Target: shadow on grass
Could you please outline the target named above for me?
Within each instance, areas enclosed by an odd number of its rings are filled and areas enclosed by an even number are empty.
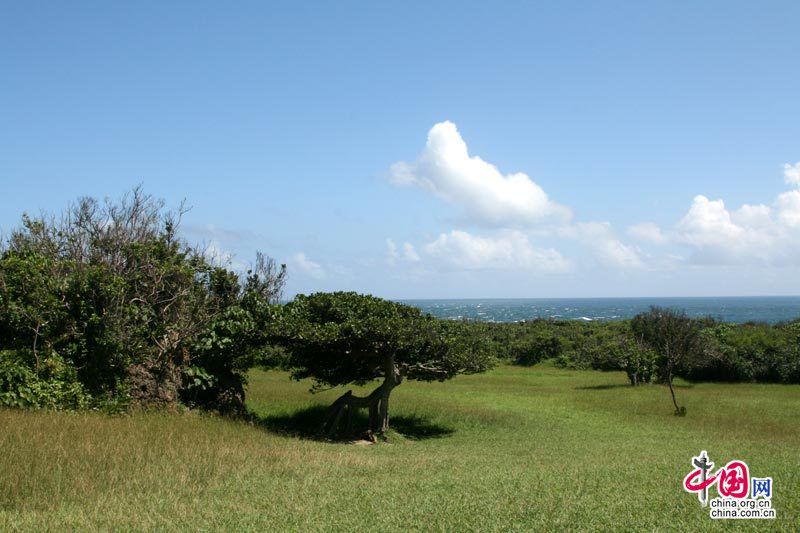
[[[327,441],[332,441],[318,433],[328,407],[323,405],[318,405],[299,410],[289,414],[262,416],[254,413],[250,413],[251,421],[267,430],[276,433],[310,440]],[[390,417],[390,429],[407,439],[418,440],[443,437],[453,433],[453,429],[439,424],[433,423],[421,416],[417,415],[404,416],[400,415]],[[368,418],[365,412],[358,412],[353,419],[353,428],[361,429],[363,435],[363,429],[368,427]],[[347,435],[343,434],[335,440],[339,442],[351,441],[360,437],[359,433]]]
[[[645,383],[635,387],[629,384],[605,384],[590,386],[585,386],[575,387],[574,390],[608,390],[620,388],[636,389],[651,386],[667,386],[664,384],[657,384]],[[689,389],[695,386],[692,384],[677,384],[673,383],[673,387],[676,389]]]
[[[585,386],[574,387],[575,390],[607,390],[619,388],[631,388],[631,384],[601,384],[603,385]]]
[[[418,440],[443,437],[451,434],[455,431],[452,428],[431,422],[423,417],[418,415],[411,415],[407,416],[396,416],[390,418],[390,425],[396,432],[409,439]]]

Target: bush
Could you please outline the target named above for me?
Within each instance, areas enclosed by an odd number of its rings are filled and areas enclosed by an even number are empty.
[[[0,354],[0,404],[8,407],[62,409],[83,409],[93,404],[92,398],[77,379],[74,369],[56,356],[48,358],[46,370],[40,375],[32,371],[31,367],[13,352],[5,351]]]
[[[623,370],[633,386],[652,382],[655,378],[658,365],[658,354],[651,349],[634,342],[632,338],[625,336],[617,337],[616,343],[607,345],[605,350],[595,352],[592,361],[592,368],[597,370],[612,371]]]
[[[59,220],[23,216],[22,224],[0,251],[0,350],[7,350],[3,360],[5,401],[29,407],[81,407],[93,397],[96,404],[112,405],[173,406],[180,402],[223,411],[235,411],[243,408],[245,373],[254,364],[266,344],[266,322],[272,319],[271,306],[278,301],[285,278],[285,269],[259,253],[254,268],[243,278],[206,258],[203,250],[192,247],[176,236],[181,210],[174,214],[164,210],[163,203],[136,189],[120,201],[102,205],[92,199],[82,199]]]
[[[632,321],[596,322],[562,321],[537,319],[524,322],[497,324],[466,322],[475,335],[486,336],[495,357],[508,362],[528,366],[553,358],[557,366],[574,369],[594,369],[608,371],[625,371],[632,383],[667,382],[667,364],[655,351],[647,348],[631,330]],[[691,319],[692,327],[700,334],[690,354],[674,362],[673,374],[687,379],[698,381],[744,381],[800,383],[800,320],[784,324],[772,325],[756,323],[738,324],[719,323],[709,318]]]
[[[559,357],[562,352],[562,348],[561,341],[555,336],[543,334],[538,334],[527,338],[515,341],[509,348],[509,354],[511,359],[517,364],[526,366],[530,366],[545,360]]]
[[[701,380],[798,383],[800,379],[798,369],[800,362],[798,336],[794,325],[772,326],[755,322],[740,325],[720,324],[705,331],[709,349],[705,360],[694,368],[687,369],[686,375],[691,379]]]

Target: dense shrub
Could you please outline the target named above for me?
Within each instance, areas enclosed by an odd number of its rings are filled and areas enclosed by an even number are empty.
[[[188,245],[176,235],[181,212],[169,213],[160,202],[136,189],[120,201],[103,203],[83,198],[60,219],[23,217],[22,224],[0,250],[0,342],[4,403],[35,407],[81,407],[87,404],[170,406],[182,402],[229,412],[243,406],[245,371],[257,362],[266,341],[264,333],[285,279],[285,270],[261,255],[245,279],[206,258],[203,251]]]
[[[666,382],[666,361],[643,343],[631,329],[632,320],[595,322],[535,319],[530,321],[511,323],[487,323],[465,322],[475,335],[485,336],[494,355],[498,358],[514,364],[531,365],[546,359],[553,359],[556,365],[565,368],[625,371],[632,383]],[[708,318],[690,319],[700,333],[699,342],[688,356],[675,362],[674,375],[697,381],[744,381],[800,383],[800,321],[774,325],[757,323],[739,324],[719,323]]]
[[[87,407],[92,403],[92,398],[78,380],[73,367],[56,356],[48,358],[44,363],[39,373],[34,372],[30,365],[26,364],[25,359],[15,352],[0,352],[0,405],[12,407],[61,409],[79,409]]]
[[[556,337],[552,335],[544,335],[538,334],[527,338],[518,340],[509,346],[509,354],[511,358],[516,364],[529,366],[537,363],[543,360],[559,357],[562,351],[561,341]]]
[[[591,368],[606,371],[624,371],[633,386],[654,382],[657,376],[659,357],[655,351],[634,341],[630,336],[618,336],[614,342],[604,345],[602,349],[594,351],[591,355]]]
[[[707,342],[709,347],[708,354],[702,364],[687,370],[687,378],[699,380],[799,383],[800,354],[797,331],[797,327],[793,325],[772,326],[758,323],[749,323],[740,325],[720,324],[705,331]]]

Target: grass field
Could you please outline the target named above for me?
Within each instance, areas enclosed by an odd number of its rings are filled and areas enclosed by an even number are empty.
[[[0,411],[0,530],[122,529],[251,530],[529,530],[622,529],[629,530],[800,529],[800,386],[730,384],[682,385],[676,391],[689,410],[686,418],[673,417],[667,390],[661,386],[627,387],[624,374],[557,370],[545,365],[532,368],[503,367],[484,375],[461,377],[445,384],[405,383],[392,395],[395,431],[387,444],[368,446],[319,442],[302,437],[318,418],[321,405],[331,401],[340,391],[309,395],[309,383],[291,382],[285,373],[253,371],[249,388],[249,405],[261,422],[248,424],[195,413],[110,416],[101,414]],[[773,476],[776,521],[712,521],[694,496],[680,489],[691,459],[703,448],[719,466],[736,457],[749,463],[753,476]]]

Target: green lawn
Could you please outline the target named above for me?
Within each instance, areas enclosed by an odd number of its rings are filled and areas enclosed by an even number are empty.
[[[624,374],[569,371],[542,366],[531,368],[503,367],[484,375],[461,377],[446,383],[404,383],[393,394],[393,422],[398,429],[387,444],[364,446],[318,442],[301,437],[319,414],[319,406],[334,399],[341,391],[309,395],[309,383],[291,382],[285,373],[252,372],[248,394],[250,407],[262,421],[252,425],[194,413],[109,416],[101,414],[0,411],[0,530],[122,529],[435,530],[557,530],[580,529],[691,530],[721,528],[800,529],[800,386],[701,384],[680,386],[676,392],[689,411],[686,418],[673,417],[667,389],[659,386],[627,387]],[[736,457],[749,463],[752,475],[773,477],[777,521],[712,521],[694,497],[680,488],[691,457],[704,448],[719,466]]]

